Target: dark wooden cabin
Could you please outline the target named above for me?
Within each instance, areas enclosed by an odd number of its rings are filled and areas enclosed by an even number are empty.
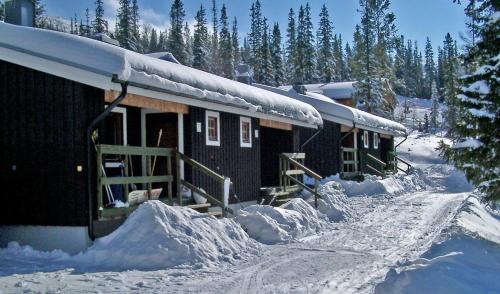
[[[279,160],[283,153],[295,152],[301,143],[300,130],[315,129],[322,124],[321,116],[312,106],[283,96],[176,64],[135,53],[101,42],[68,34],[0,23],[0,100],[3,106],[0,110],[0,167],[3,203],[9,209],[0,215],[0,247],[14,236],[23,244],[24,225],[32,225],[31,235],[37,234],[37,228],[57,227],[78,229],[81,240],[97,237],[108,233],[118,226],[141,201],[156,198],[173,205],[189,205],[193,198],[184,198],[187,189],[206,197],[209,204],[197,204],[192,207],[207,209],[211,206],[220,206],[223,214],[231,212],[231,203],[260,200],[261,187],[279,182]],[[115,207],[117,200],[130,204],[123,207]],[[132,206],[131,194],[137,202]],[[36,45],[43,41],[43,49]]]

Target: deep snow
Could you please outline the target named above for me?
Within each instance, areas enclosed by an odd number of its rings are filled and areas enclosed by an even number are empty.
[[[470,197],[473,193],[470,185],[464,182],[464,177],[449,166],[442,163],[434,149],[440,137],[412,135],[400,148],[409,148],[419,171],[411,176],[399,175],[385,179],[371,178],[365,183],[345,183],[332,177],[323,183],[320,190],[324,194],[325,207],[319,211],[311,210],[313,199],[304,194],[305,202],[299,199],[284,207],[277,209],[260,206],[246,209],[253,219],[258,211],[269,220],[261,223],[264,227],[282,217],[286,220],[275,225],[285,232],[274,246],[255,242],[232,220],[217,220],[202,216],[201,226],[196,214],[171,208],[155,207],[154,203],[146,211],[165,211],[165,217],[146,225],[143,232],[139,226],[122,231],[129,233],[130,237],[110,237],[108,248],[97,242],[93,250],[103,248],[111,258],[124,260],[107,267],[97,263],[89,267],[84,253],[76,258],[61,252],[42,253],[12,243],[8,249],[0,249],[0,293],[35,292],[83,292],[156,293],[160,292],[179,293],[189,292],[200,293],[290,293],[319,292],[360,293],[387,292],[387,289],[420,292],[427,289],[484,292],[497,285],[496,277],[500,269],[498,237],[499,220],[479,202]],[[178,263],[162,260],[168,265],[146,271],[132,268],[143,268],[134,263],[135,256],[126,256],[132,252],[142,257],[156,253],[154,244],[144,244],[140,239],[158,239],[165,249],[170,247],[168,239],[175,235],[180,244],[195,246],[191,254],[180,255],[179,259],[193,257]],[[235,240],[220,236],[231,230],[238,236]],[[198,243],[192,236],[201,231],[206,239]],[[129,250],[120,247],[130,243],[144,246],[144,252],[139,245]],[[248,235],[256,237],[264,235],[258,229]],[[471,275],[480,276],[481,280],[471,279]],[[347,198],[343,188],[352,196]],[[113,247],[119,249],[114,257]],[[139,230],[136,240],[134,230]],[[174,221],[179,216],[179,225]],[[248,224],[258,224],[255,220]]]

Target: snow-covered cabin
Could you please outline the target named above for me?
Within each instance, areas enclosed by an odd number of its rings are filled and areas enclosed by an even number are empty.
[[[315,107],[320,113],[324,122],[323,127],[303,149],[307,156],[305,162],[307,166],[317,171],[323,176],[330,176],[338,173],[345,177],[354,177],[364,173],[381,174],[392,171],[396,168],[394,164],[394,136],[406,136],[407,131],[404,126],[396,122],[344,105],[337,103],[328,97],[315,92],[304,91],[303,87],[292,87],[278,88],[255,84],[254,86],[307,103]],[[316,130],[305,130],[300,133],[302,142],[314,134]]]
[[[217,76],[178,64],[129,51],[106,43],[70,34],[0,23],[0,150],[0,182],[5,210],[0,215],[0,241],[4,242],[19,232],[32,236],[46,234],[45,227],[63,226],[62,232],[73,233],[73,240],[84,240],[107,233],[123,222],[124,217],[133,210],[131,202],[159,197],[179,204],[186,186],[202,195],[208,194],[212,203],[226,207],[231,203],[257,200],[268,176],[261,171],[274,170],[277,176],[278,166],[277,152],[294,152],[300,145],[298,129],[316,129],[322,125],[321,115],[310,105],[288,97]],[[29,230],[18,225],[37,225]]]

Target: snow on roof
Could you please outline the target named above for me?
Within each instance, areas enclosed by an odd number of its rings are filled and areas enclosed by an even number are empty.
[[[168,52],[156,52],[154,53],[144,54],[151,57],[156,58],[167,61],[172,62],[177,64],[181,64],[175,57],[172,53]]]
[[[347,106],[340,104],[321,94],[313,92],[308,92],[304,95],[298,93],[292,88],[276,88],[269,86],[254,84],[257,87],[283,95],[285,95],[312,105],[319,111],[323,118],[323,119],[349,126],[356,126],[357,128],[398,136],[402,136],[407,134],[406,128],[402,125],[396,122]]]
[[[354,86],[355,81],[351,81],[347,82],[337,82],[314,84],[308,84],[304,85],[304,86],[308,92],[312,92],[321,94],[335,100],[351,99],[354,92]],[[288,90],[292,87],[290,86],[284,86],[283,89]]]
[[[129,82],[129,92],[166,100],[175,100],[181,103],[231,112],[231,110],[244,115],[272,119],[312,127],[322,124],[321,116],[313,106],[286,97],[182,65],[164,61],[91,39],[65,33],[0,23],[0,59],[94,86],[106,90],[119,90],[120,86],[112,81],[113,75],[120,80]]]

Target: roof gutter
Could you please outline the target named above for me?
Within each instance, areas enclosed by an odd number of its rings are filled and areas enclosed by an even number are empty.
[[[87,156],[87,186],[88,208],[88,231],[89,237],[93,240],[95,239],[93,223],[93,205],[94,205],[92,189],[92,173],[90,169],[92,162],[92,134],[97,125],[107,116],[112,112],[112,110],[124,100],[127,94],[128,82],[118,81],[116,74],[112,79],[112,82],[116,83],[120,83],[121,87],[121,92],[117,98],[101,113],[96,117],[94,118],[87,128],[86,138],[87,142],[86,146]]]

